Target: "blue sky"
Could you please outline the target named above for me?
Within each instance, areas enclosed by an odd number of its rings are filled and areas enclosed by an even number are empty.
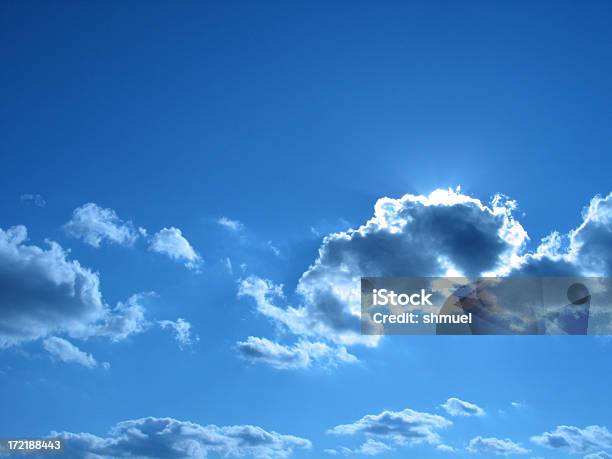
[[[364,456],[374,451],[382,458],[493,457],[497,454],[521,457],[606,459],[612,451],[609,342],[588,337],[388,337],[370,342],[355,329],[350,290],[360,275],[443,275],[449,266],[462,273],[609,275],[612,265],[611,101],[612,7],[604,2],[463,2],[181,2],[84,3],[13,2],[0,5],[0,120],[2,167],[0,221],[0,436],[45,436],[59,431],[74,448],[65,457],[304,457]],[[159,440],[144,443],[126,433],[135,431]],[[401,225],[394,237],[385,225]],[[396,434],[379,434],[393,424]]]

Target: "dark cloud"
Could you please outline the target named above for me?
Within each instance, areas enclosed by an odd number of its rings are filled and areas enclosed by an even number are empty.
[[[553,233],[542,240],[534,252],[526,252],[527,233],[512,215],[516,205],[513,201],[498,195],[488,205],[454,190],[437,190],[427,196],[406,195],[399,199],[381,198],[376,203],[373,217],[360,227],[330,234],[323,239],[318,256],[299,280],[293,306],[283,297],[282,286],[253,276],[241,282],[240,295],[254,297],[259,312],[271,318],[281,327],[297,335],[326,340],[345,345],[357,344],[376,345],[379,337],[361,335],[359,281],[361,276],[548,276],[608,275],[612,269],[612,194],[604,198],[595,197],[583,214],[583,221],[576,229],[564,235]]]
[[[78,261],[69,259],[66,253],[58,243],[48,242],[48,249],[26,244],[27,232],[24,226],[16,226],[5,231],[0,228],[0,347],[7,347],[52,335],[63,334],[74,337],[107,336],[114,340],[123,339],[132,334],[142,331],[145,325],[143,308],[140,304],[143,295],[134,295],[128,302],[112,307],[103,302],[98,274],[80,265]]]

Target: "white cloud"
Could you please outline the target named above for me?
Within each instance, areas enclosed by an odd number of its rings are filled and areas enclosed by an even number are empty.
[[[324,367],[335,366],[339,363],[357,363],[357,358],[347,352],[346,347],[331,347],[325,343],[302,340],[291,346],[287,346],[262,338],[250,336],[246,341],[238,342],[237,347],[242,358],[254,363],[264,363],[278,369],[286,369],[309,368],[313,366],[319,366]]]
[[[217,223],[227,229],[234,232],[238,232],[244,230],[244,224],[236,220],[233,220],[223,216],[217,220]]]
[[[372,456],[384,453],[392,450],[392,448],[386,444],[382,442],[373,439],[369,439],[359,447],[356,451],[357,454],[369,455]]]
[[[125,222],[121,220],[113,209],[100,207],[94,203],[87,203],[82,206],[75,209],[72,216],[71,220],[64,225],[64,230],[70,235],[81,240],[94,247],[99,247],[102,242],[105,241],[121,245],[131,245],[138,239],[139,234],[131,222]]]
[[[250,295],[257,301],[258,310],[296,334],[319,337],[345,345],[360,343],[375,346],[379,337],[362,335],[360,331],[360,303],[359,280],[361,276],[431,276],[462,273],[467,275],[500,272],[508,267],[518,255],[528,235],[512,215],[515,203],[499,196],[495,197],[489,207],[480,201],[452,190],[436,190],[428,196],[406,195],[399,199],[381,198],[376,203],[373,217],[362,226],[326,236],[319,250],[319,256],[299,280],[297,288],[297,305],[289,306],[277,305],[282,298],[276,295],[273,282],[253,277],[247,280],[248,288],[243,284],[240,289],[241,295]],[[256,292],[254,286],[260,287]]]
[[[530,453],[531,452],[509,439],[500,439],[492,437],[486,438],[479,436],[470,440],[467,450],[472,453],[490,454],[506,456],[509,455],[517,455]]]
[[[456,451],[454,447],[444,444],[440,444],[436,446],[436,448],[438,451],[451,453]]]
[[[93,327],[95,335],[108,337],[113,341],[121,341],[126,339],[130,336],[143,332],[149,324],[145,318],[145,308],[143,304],[147,297],[156,296],[152,291],[148,293],[141,293],[132,295],[126,302],[118,302],[114,308],[107,308],[104,316],[100,323]]]
[[[295,449],[311,449],[311,441],[292,435],[285,435],[272,431],[267,431],[258,426],[246,425],[228,426],[204,425],[168,418],[160,418],[148,417],[119,423],[112,428],[106,438],[87,433],[52,432],[50,436],[63,439],[65,443],[65,451],[62,456],[68,459],[111,459],[124,458],[155,459],[202,459],[212,454],[224,457],[252,457],[260,459],[285,459],[292,455]]]
[[[329,430],[328,433],[339,435],[350,435],[361,434],[381,440],[385,439],[399,445],[411,445],[425,443],[436,445],[441,443],[438,431],[453,425],[451,421],[438,415],[406,409],[398,412],[387,411],[374,415],[367,415],[351,424],[339,425]]]
[[[594,452],[598,450],[612,449],[612,434],[606,427],[594,425],[583,428],[561,425],[551,432],[545,432],[540,435],[531,437],[531,441],[539,445],[555,449],[561,449],[573,453],[587,453]]]
[[[189,242],[182,234],[181,230],[174,227],[165,228],[154,234],[150,243],[149,249],[155,252],[167,255],[171,259],[184,262],[185,266],[191,269],[198,269],[201,264],[202,260],[200,256],[193,248]]]
[[[294,295],[288,300],[282,294],[282,288],[271,281],[253,276],[241,281],[239,295],[253,297],[260,313],[270,318],[280,327],[296,335],[343,345],[364,344],[375,347],[381,338],[361,333],[359,280],[361,276],[389,276],[500,275],[535,275],[546,276],[605,275],[612,274],[612,256],[608,250],[612,245],[612,193],[604,198],[595,197],[583,214],[583,221],[577,228],[564,235],[553,233],[545,238],[534,252],[526,252],[527,233],[513,215],[517,203],[499,195],[495,196],[487,206],[479,200],[463,194],[458,190],[436,190],[428,195],[406,195],[398,199],[382,198],[376,202],[373,217],[358,228],[330,234],[323,238],[318,256],[300,278]]]
[[[475,404],[452,397],[440,406],[451,416],[482,416],[486,413],[484,410]]]
[[[84,267],[76,260],[70,260],[60,245],[49,240],[47,249],[25,243],[28,233],[24,226],[16,226],[5,231],[0,228],[0,347],[7,347],[53,335],[67,335],[73,337],[106,336],[117,341],[142,330],[144,326],[144,308],[137,303],[143,296],[136,295],[125,303],[120,303],[114,308],[103,302],[98,274]]]
[[[518,409],[526,408],[527,406],[527,404],[523,402],[513,401],[512,400],[511,405],[512,407]]]
[[[77,347],[65,339],[53,336],[48,338],[43,341],[43,346],[47,352],[48,352],[54,357],[66,363],[75,363],[90,368],[96,367],[98,363],[93,356],[82,351]]]
[[[175,338],[177,341],[181,349],[185,349],[193,344],[193,340],[191,332],[191,324],[187,321],[179,317],[176,321],[164,320],[157,322],[164,329],[170,329],[174,331]],[[195,337],[196,342],[199,338]]]
[[[274,300],[280,300],[284,299],[283,286],[274,284],[270,281],[254,276],[250,276],[249,278],[239,280],[238,297],[250,297],[255,300],[257,311],[263,315],[272,319],[277,324],[286,328],[292,332],[299,335],[309,335],[310,333],[305,322],[308,320],[305,308],[294,308],[290,306],[286,308],[279,307],[274,304]]]

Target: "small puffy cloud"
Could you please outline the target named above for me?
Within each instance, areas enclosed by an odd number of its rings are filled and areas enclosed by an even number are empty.
[[[93,356],[82,351],[77,347],[68,341],[58,337],[53,336],[43,340],[43,346],[45,350],[54,357],[65,363],[75,363],[90,368],[96,367],[98,363]]]
[[[384,411],[380,414],[368,415],[350,424],[339,425],[329,430],[328,433],[339,435],[349,435],[362,434],[380,440],[388,440],[400,445],[411,445],[425,443],[436,445],[440,443],[439,431],[452,425],[451,421],[441,416],[409,409],[397,412],[391,411]]]
[[[583,428],[562,425],[557,427],[553,432],[545,432],[540,435],[531,437],[531,441],[539,445],[555,449],[565,450],[571,453],[581,454],[593,452],[600,450],[612,449],[612,434],[606,427],[594,425]]]
[[[436,446],[436,448],[438,451],[451,453],[456,451],[454,447],[444,444],[440,444]]]
[[[345,347],[333,347],[321,342],[311,342],[302,340],[291,346],[287,346],[262,338],[250,336],[246,341],[237,342],[237,348],[241,357],[251,362],[266,364],[278,369],[290,369],[309,368],[313,366],[320,366],[324,367],[335,366],[339,363],[357,363],[357,358],[347,352]]]
[[[105,336],[109,338],[113,341],[121,341],[126,339],[130,336],[143,332],[149,324],[145,317],[145,308],[143,304],[147,297],[154,296],[153,292],[141,293],[132,295],[126,302],[118,302],[114,308],[107,308],[101,321],[92,328],[96,336]]]
[[[121,422],[114,426],[106,437],[101,437],[88,433],[52,432],[51,437],[63,439],[65,443],[65,451],[62,457],[69,459],[111,459],[124,458],[155,459],[202,459],[212,455],[223,457],[251,457],[261,459],[284,459],[290,457],[295,449],[311,449],[311,441],[292,435],[285,435],[272,431],[267,431],[258,426],[248,425],[225,426],[203,425],[171,418],[159,418],[149,417]]]
[[[50,336],[65,335],[78,338],[94,336],[106,336],[114,340],[121,340],[144,329],[144,308],[138,303],[143,298],[139,295],[134,296],[127,302],[111,307],[103,301],[98,274],[84,267],[76,260],[71,260],[59,244],[49,241],[47,248],[26,244],[28,230],[23,226],[18,226],[5,230],[0,229],[0,348],[12,346]]]
[[[125,222],[121,220],[113,209],[107,208],[103,208],[94,203],[87,203],[82,206],[75,209],[72,216],[71,220],[64,225],[64,229],[68,235],[82,240],[86,243],[97,248],[103,241],[128,246],[133,244],[138,238],[139,234],[131,222]]]
[[[523,402],[516,401],[512,401],[511,404],[512,407],[518,409],[526,408],[527,406],[527,404]]]
[[[583,457],[583,459],[612,459],[612,454],[608,453],[604,451],[599,451],[599,452],[588,454]]]
[[[382,442],[373,439],[369,439],[359,447],[356,451],[357,454],[360,454],[372,456],[384,453],[392,450],[392,448],[386,444]]]
[[[39,207],[44,207],[46,204],[46,200],[40,194],[36,194],[27,193],[20,195],[20,200],[23,202],[30,202]]]
[[[180,349],[185,349],[193,344],[193,339],[191,331],[191,324],[187,321],[179,317],[176,321],[164,320],[157,322],[164,329],[169,329],[173,331],[175,338],[179,345]],[[198,340],[197,336],[194,340]]]
[[[479,436],[470,440],[467,450],[472,453],[478,453],[490,455],[491,454],[504,456],[526,454],[531,452],[509,439],[500,439],[492,437],[486,438]]]
[[[173,227],[165,228],[154,234],[150,242],[149,249],[155,252],[166,255],[174,260],[183,262],[188,269],[198,269],[202,261],[201,257],[193,248],[189,242],[182,234],[180,229]]]
[[[452,397],[450,398],[443,404],[440,406],[451,416],[482,416],[486,413],[484,410],[475,404]]]
[[[236,220],[233,220],[226,217],[222,216],[217,221],[218,224],[227,229],[234,232],[238,232],[244,230],[244,224]]]

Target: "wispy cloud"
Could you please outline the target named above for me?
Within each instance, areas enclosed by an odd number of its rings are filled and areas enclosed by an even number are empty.
[[[370,436],[380,441],[385,439],[398,445],[414,445],[422,443],[437,445],[441,443],[439,431],[451,426],[453,422],[441,416],[424,412],[420,412],[410,409],[399,411],[384,411],[379,414],[367,415],[352,423],[337,426],[329,430],[328,433],[338,435],[353,435],[360,434]]]
[[[245,225],[237,220],[235,220],[231,219],[224,216],[221,216],[217,221],[218,224],[227,229],[234,232],[239,232],[245,229]]]
[[[453,397],[451,397],[443,404],[440,406],[451,416],[481,416],[485,415],[485,411],[481,408],[475,404]]]
[[[253,363],[263,363],[278,369],[290,369],[309,368],[313,366],[326,367],[335,366],[341,363],[357,363],[357,358],[347,352],[346,347],[331,347],[325,343],[302,340],[290,346],[283,345],[264,338],[249,336],[247,340],[236,343],[241,357]]]
[[[131,245],[139,238],[139,233],[131,222],[125,222],[121,220],[113,209],[107,208],[103,208],[94,203],[87,203],[80,207],[76,208],[73,212],[72,218],[63,226],[68,235],[82,240],[86,243],[94,247],[98,248],[103,241],[106,241],[120,245]]]
[[[88,433],[52,432],[50,436],[63,440],[65,444],[65,451],[62,457],[72,458],[95,457],[113,458],[124,457],[138,457],[144,459],[178,458],[191,459],[198,459],[211,456],[230,457],[251,457],[259,459],[287,459],[295,449],[310,449],[312,445],[308,439],[265,430],[260,427],[252,425],[237,425],[229,426],[203,425],[171,418],[161,418],[147,417],[118,423],[110,431],[110,436],[101,437]]]
[[[169,329],[174,332],[174,336],[179,345],[180,349],[184,349],[192,345],[194,340],[197,341],[200,339],[196,336],[192,336],[192,328],[190,323],[182,318],[178,318],[176,321],[166,320],[158,321],[158,323],[162,329]]]
[[[52,336],[43,341],[43,346],[45,350],[55,358],[66,363],[75,363],[90,368],[96,367],[98,364],[93,356],[82,351],[79,348],[68,341],[59,337]]]
[[[149,250],[166,255],[174,260],[183,262],[186,267],[194,270],[198,270],[202,263],[202,259],[189,242],[183,235],[180,229],[173,227],[165,228],[154,234],[150,242]]]
[[[43,207],[46,205],[46,201],[41,194],[37,194],[25,193],[20,196],[20,200],[23,202],[30,202],[39,207]]]
[[[487,455],[498,455],[502,456],[515,455],[521,455],[531,452],[527,449],[509,439],[501,439],[493,437],[484,438],[479,436],[470,440],[467,450],[472,453],[479,453]]]
[[[604,426],[594,425],[583,428],[572,426],[562,425],[556,427],[555,431],[545,432],[540,435],[531,437],[531,441],[539,445],[554,449],[564,450],[571,453],[580,454],[595,452],[598,450],[612,449],[612,433]]]

